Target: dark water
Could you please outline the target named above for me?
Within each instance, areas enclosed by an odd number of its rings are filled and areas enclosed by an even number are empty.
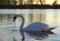
[[[48,15],[45,20],[45,21],[42,21],[48,24],[49,26],[57,26],[57,28],[53,30],[52,30],[52,32],[44,32],[44,33],[41,33],[41,32],[29,32],[29,33],[23,32],[22,34],[19,30],[19,25],[18,25],[20,21],[19,21],[20,19],[17,19],[16,22],[13,22],[13,19],[12,19],[14,15],[8,15],[7,13],[6,15],[2,14],[2,17],[0,13],[0,41],[60,41],[60,19],[59,19],[59,15],[60,15],[59,12],[60,10],[57,11],[58,12],[58,14],[57,13],[55,18],[55,14],[53,14],[54,13],[54,10],[51,11],[50,13],[53,13],[49,15],[49,14],[45,14]],[[26,17],[27,15],[25,17],[27,18],[27,20],[25,24],[26,26],[31,23],[31,21],[29,21],[29,18]],[[51,20],[48,19],[51,17]],[[48,13],[48,12],[45,12],[45,13]],[[50,16],[49,18],[48,16]],[[32,22],[34,22],[33,20]],[[35,19],[32,19],[35,20]],[[36,21],[37,21],[37,18]],[[38,20],[40,20],[38,19]],[[38,10],[39,11],[39,10]],[[56,11],[56,10],[55,10]],[[28,12],[28,11],[27,12]],[[25,15],[25,14],[24,14]],[[40,17],[39,18],[40,18]],[[48,18],[47,17],[48,17]],[[28,21],[28,22],[27,21]]]

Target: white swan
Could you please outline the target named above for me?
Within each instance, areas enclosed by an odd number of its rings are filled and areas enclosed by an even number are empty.
[[[36,22],[32,23],[26,27],[24,28],[23,28],[25,20],[23,16],[21,15],[16,15],[15,17],[14,15],[14,20],[13,21],[17,20],[16,19],[16,18],[21,17],[22,18],[22,22],[20,27],[20,31],[28,31],[26,32],[31,31],[50,31],[56,28],[57,27],[50,27],[46,24],[41,22]]]

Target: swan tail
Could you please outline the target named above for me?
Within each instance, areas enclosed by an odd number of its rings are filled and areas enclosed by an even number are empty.
[[[56,28],[57,27],[51,27],[49,28],[43,30],[45,31],[50,31]]]

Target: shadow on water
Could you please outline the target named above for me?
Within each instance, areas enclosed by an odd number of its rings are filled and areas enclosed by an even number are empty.
[[[19,33],[23,36],[22,37],[21,41],[25,41],[25,39],[24,32],[22,31]],[[13,36],[13,41],[17,41],[18,40],[14,37]]]
[[[38,40],[42,40],[43,39],[47,37],[49,36],[47,35],[54,34],[52,31],[46,32],[35,32],[37,31],[33,32],[32,31],[28,32],[22,32],[24,31],[21,32],[22,36],[22,41],[25,41],[25,34],[28,34],[26,35],[31,36],[31,38]],[[42,38],[42,39],[41,39],[41,38]]]

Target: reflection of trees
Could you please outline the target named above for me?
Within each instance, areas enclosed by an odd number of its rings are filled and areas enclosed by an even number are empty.
[[[2,21],[2,14],[0,14],[0,24]]]
[[[40,21],[45,21],[45,14],[40,14]]]
[[[11,22],[12,22],[14,14],[0,14],[0,21],[3,22],[8,22],[6,23]]]
[[[24,16],[25,20],[25,21],[27,25],[33,22],[40,21],[45,22],[46,20],[49,21],[49,15],[47,14],[41,13],[37,14],[39,13],[34,14],[36,13],[33,14],[33,13],[29,14],[21,14]],[[13,18],[14,14],[5,14],[7,15],[3,14],[0,14],[0,22],[5,23],[12,23],[13,22]],[[52,15],[51,19],[52,18],[53,21],[54,19],[55,23],[58,15],[54,14],[54,18]],[[47,17],[46,18],[46,16],[47,16]],[[18,21],[17,20],[17,22],[18,22]],[[19,22],[20,22],[20,21],[19,20]]]
[[[25,15],[25,20],[29,22],[29,23],[37,21],[43,21],[44,23],[45,19],[45,14],[27,14],[29,15],[25,14],[24,17]],[[26,17],[27,15],[28,17],[29,18]],[[26,20],[26,18],[27,18],[27,19]]]
[[[45,21],[45,14],[23,14],[23,15],[25,18],[26,22],[30,23],[36,21]],[[10,22],[12,22],[14,14],[0,14],[0,22],[2,20],[3,21],[8,20],[6,22],[12,21]]]
[[[29,14],[29,15],[30,20],[29,18],[30,22],[31,24],[33,20],[33,15],[31,14]]]

